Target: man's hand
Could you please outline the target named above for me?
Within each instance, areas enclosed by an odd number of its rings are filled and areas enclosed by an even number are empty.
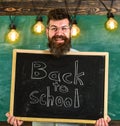
[[[95,126],[109,126],[109,121],[110,123],[111,119],[108,115],[106,120],[103,118],[98,119],[96,122]]]
[[[6,117],[8,118],[7,121],[8,123],[14,126],[21,126],[23,123],[23,121],[18,120],[13,116],[10,115],[10,113],[6,113]]]

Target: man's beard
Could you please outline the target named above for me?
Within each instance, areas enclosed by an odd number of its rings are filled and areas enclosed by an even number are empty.
[[[60,35],[56,35],[51,38],[48,38],[49,41],[48,46],[50,48],[50,52],[57,57],[59,57],[64,54],[70,51],[71,45],[71,38],[68,38],[64,36]],[[57,38],[64,40],[64,43],[58,43],[57,44],[56,39],[59,39]]]

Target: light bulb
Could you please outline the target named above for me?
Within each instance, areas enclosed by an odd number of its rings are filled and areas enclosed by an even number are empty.
[[[80,33],[80,28],[76,25],[78,24],[73,24],[72,27],[71,32],[71,36],[74,37],[78,36]]]
[[[116,20],[114,18],[110,17],[106,23],[105,26],[106,24],[106,29],[110,30],[110,31],[114,30],[118,28],[118,24]]]
[[[18,41],[19,37],[19,33],[15,30],[17,29],[10,29],[10,30],[7,35],[7,39],[10,43],[14,43]]]
[[[35,25],[33,27],[33,32],[37,34],[41,34],[43,31],[44,33],[45,27],[41,21],[37,21]]]

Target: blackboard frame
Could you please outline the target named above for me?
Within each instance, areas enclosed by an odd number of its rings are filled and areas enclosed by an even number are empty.
[[[12,69],[11,86],[10,103],[10,114],[13,115],[14,115],[14,106],[15,102],[14,104],[15,90],[15,85],[18,85],[15,83],[16,73],[16,68],[20,66],[16,66],[17,56],[18,53],[27,54],[25,53],[30,54],[50,54],[49,51],[45,50],[47,51],[39,50],[30,50],[18,49],[14,49],[13,52]],[[107,118],[108,98],[108,67],[109,53],[107,52],[70,52],[65,55],[74,55],[87,56],[85,55],[90,56],[103,56],[105,61],[103,62],[105,62],[104,75],[104,100],[103,98],[104,106],[104,111],[103,118],[107,119],[105,118]],[[78,119],[72,118],[74,119],[68,118],[49,118],[45,117],[47,118],[30,117],[26,117],[16,116],[17,119],[25,121],[32,121],[49,122],[54,122],[71,123],[80,123],[93,124],[97,121],[96,120],[90,119]]]

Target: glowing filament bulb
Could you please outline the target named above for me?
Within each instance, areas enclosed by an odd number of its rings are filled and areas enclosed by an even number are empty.
[[[107,22],[106,23],[106,28],[109,30],[114,30],[118,28],[118,24],[116,20],[113,18],[109,18]]]
[[[80,28],[76,25],[78,24],[73,24],[72,27],[71,32],[71,36],[74,37],[78,36],[80,33]]]
[[[19,33],[14,29],[10,29],[10,31],[7,35],[7,40],[8,38],[9,42],[16,42],[19,38]]]
[[[45,27],[41,21],[37,21],[37,22],[33,27],[33,29],[34,33],[38,34],[42,33],[45,29]]]

